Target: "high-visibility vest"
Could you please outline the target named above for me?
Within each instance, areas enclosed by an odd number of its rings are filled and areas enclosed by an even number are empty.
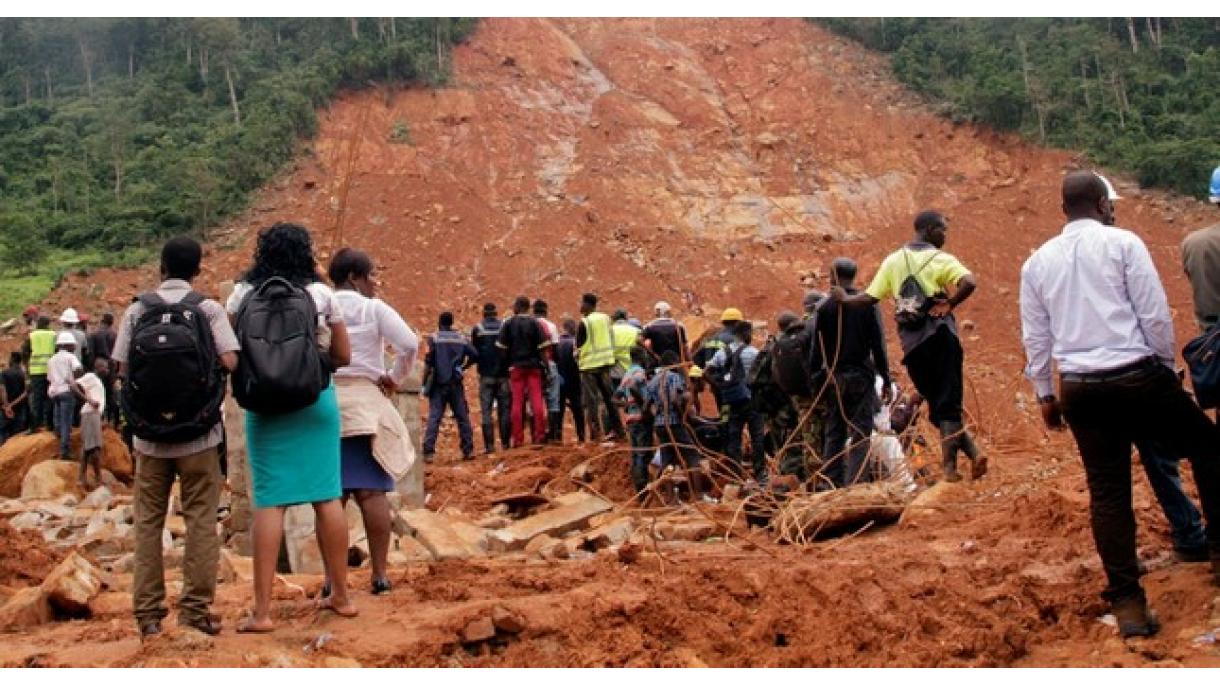
[[[625,373],[631,364],[630,350],[637,344],[639,330],[624,321],[612,324],[612,337],[614,349],[615,365],[619,370]]]
[[[578,366],[580,370],[584,371],[612,366],[615,362],[614,349],[609,316],[600,312],[593,312],[582,320],[585,328],[586,340],[579,350]]]
[[[56,336],[55,332],[47,329],[36,329],[30,333],[31,355],[29,363],[29,374],[34,375],[41,375],[45,376],[48,372],[48,361],[56,352],[55,342]]]

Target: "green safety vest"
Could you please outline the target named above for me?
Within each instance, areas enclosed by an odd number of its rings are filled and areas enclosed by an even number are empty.
[[[625,373],[631,364],[630,350],[637,344],[639,332],[636,328],[624,322],[619,322],[612,325],[612,334],[615,362],[616,367]]]
[[[55,332],[47,329],[38,329],[31,332],[29,336],[31,347],[31,355],[29,363],[29,374],[46,376],[48,372],[48,361],[55,354],[56,348],[55,342],[56,336]]]
[[[579,350],[578,366],[580,371],[585,371],[612,366],[615,362],[615,357],[609,316],[600,312],[593,312],[582,320],[585,327],[586,340]]]

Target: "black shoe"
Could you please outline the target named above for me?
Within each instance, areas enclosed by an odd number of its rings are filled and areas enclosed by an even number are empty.
[[[179,627],[188,627],[205,634],[212,636],[217,635],[221,633],[221,622],[218,616],[211,614],[201,617],[187,619],[179,617]]]
[[[1146,601],[1143,597],[1132,597],[1112,603],[1112,611],[1116,618],[1120,635],[1124,638],[1143,636],[1152,636],[1160,631],[1160,623],[1155,613],[1148,609]]]
[[[161,621],[158,619],[152,619],[139,622],[139,630],[142,641],[149,638],[162,634]]]
[[[323,585],[320,591],[319,596],[321,598],[329,598],[332,593],[332,589],[329,581],[323,583]]]
[[[377,595],[387,593],[393,588],[389,580],[385,578],[375,578],[372,582],[372,594]]]
[[[1210,558],[1209,550],[1206,544],[1202,546],[1193,548],[1174,548],[1174,555],[1178,562],[1185,563],[1199,563],[1208,562]]]

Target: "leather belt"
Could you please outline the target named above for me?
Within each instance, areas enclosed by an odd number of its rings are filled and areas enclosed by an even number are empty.
[[[1096,383],[1116,381],[1139,374],[1161,364],[1155,356],[1149,356],[1124,366],[1100,372],[1076,373],[1063,372],[1060,376],[1062,381],[1068,383]]]

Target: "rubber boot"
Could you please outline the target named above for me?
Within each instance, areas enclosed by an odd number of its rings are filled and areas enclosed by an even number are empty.
[[[956,422],[942,422],[940,426],[942,437],[941,443],[943,466],[943,480],[951,483],[961,482],[962,478],[957,469],[957,454],[961,443],[960,438],[961,424]]]
[[[1153,636],[1160,630],[1160,623],[1155,613],[1148,609],[1146,599],[1137,596],[1116,601],[1112,605],[1112,611],[1117,621],[1120,634],[1123,638],[1138,636]]]
[[[971,480],[977,480],[984,476],[988,470],[988,460],[986,456],[981,454],[971,435],[966,430],[962,430],[959,444],[962,450],[971,461]]]

